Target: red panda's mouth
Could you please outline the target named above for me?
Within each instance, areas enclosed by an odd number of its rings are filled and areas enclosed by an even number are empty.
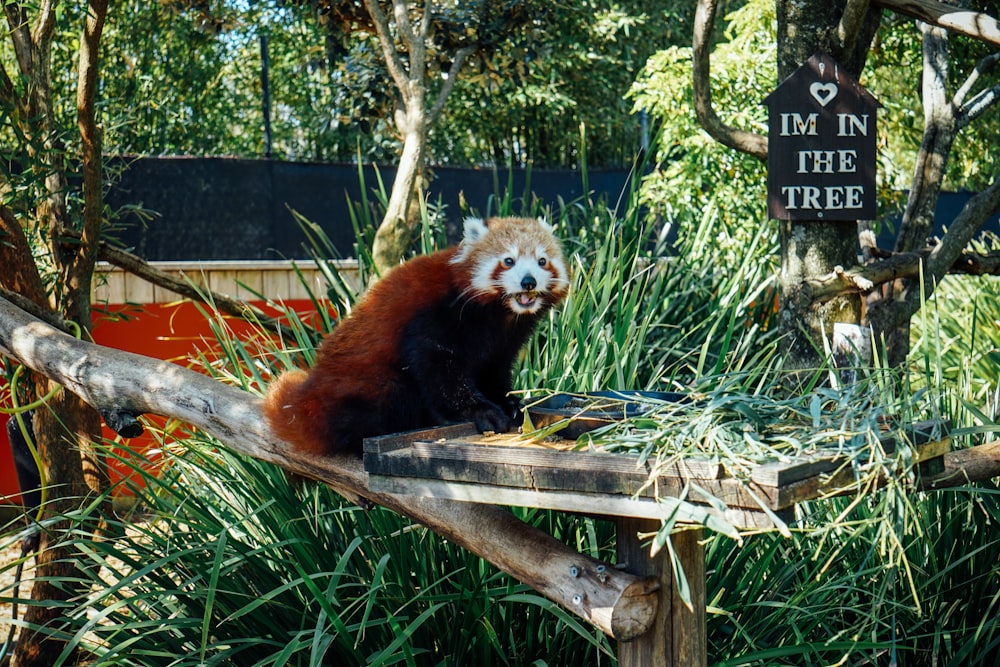
[[[523,292],[519,292],[511,295],[512,300],[521,308],[526,309],[530,309],[534,307],[538,299],[539,293],[536,291],[525,291]]]

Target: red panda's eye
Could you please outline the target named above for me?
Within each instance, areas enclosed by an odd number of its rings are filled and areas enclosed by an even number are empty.
[[[547,264],[547,259],[544,257],[538,259],[538,265],[541,267],[545,267]]]
[[[503,264],[508,267],[510,267],[514,266],[515,262],[514,258],[510,257],[505,257],[503,260]]]

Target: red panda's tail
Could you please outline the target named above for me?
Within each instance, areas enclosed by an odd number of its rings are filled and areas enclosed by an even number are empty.
[[[263,410],[264,416],[275,436],[293,446],[297,450],[321,455],[326,448],[326,444],[320,441],[316,432],[317,425],[307,416],[309,402],[301,394],[302,386],[308,376],[304,370],[292,370],[279,375],[269,386],[265,398]]]

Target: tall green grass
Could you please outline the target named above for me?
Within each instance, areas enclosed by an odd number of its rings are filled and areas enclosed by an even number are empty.
[[[215,444],[195,436],[165,447],[157,462],[158,476],[149,475],[150,461],[135,467],[145,486],[133,489],[145,515],[111,518],[107,537],[95,540],[84,531],[70,536],[79,548],[91,594],[67,612],[67,661],[74,648],[85,647],[95,665],[316,665],[471,664],[528,665],[540,660],[559,665],[564,656],[579,664],[600,664],[608,642],[537,594],[419,526],[383,509],[366,511],[353,507],[322,486],[298,488],[273,466],[229,454]]]
[[[63,637],[91,654],[96,665],[613,665],[615,647],[603,636],[479,559],[389,511],[360,511],[319,485],[296,486],[273,466],[237,457],[199,433],[163,441],[157,478],[139,461],[141,516],[107,516],[109,531],[100,540],[81,530],[70,535],[84,555],[90,594],[67,610]],[[994,484],[929,493],[875,492],[861,499],[829,499],[801,504],[797,518],[813,529],[745,537],[742,547],[728,538],[708,536],[709,663],[719,665],[992,665],[1000,661],[1000,496]],[[550,314],[519,362],[515,385],[521,389],[693,389],[733,401],[769,392],[781,354],[769,317],[773,314],[774,233],[762,225],[750,245],[727,244],[724,257],[717,252],[718,215],[707,205],[696,228],[682,230],[671,258],[660,259],[662,225],[636,206],[631,193],[615,204],[587,199],[546,205],[508,194],[496,197],[487,213],[545,215],[564,238],[573,269],[573,294],[564,306]],[[958,425],[958,445],[981,440],[994,428],[990,398],[997,385],[995,369],[983,362],[971,373],[937,372],[962,367],[962,354],[983,348],[982,328],[971,333],[958,308],[928,308],[917,367],[926,371],[912,383],[941,392],[940,413]],[[218,336],[218,349],[199,358],[201,365],[224,381],[260,392],[276,370],[309,362],[318,336],[298,315],[286,313],[296,336],[278,341],[263,334],[236,340],[212,308],[205,308]],[[554,512],[517,510],[521,517],[590,555],[613,561],[614,530],[606,522]],[[335,311],[348,312],[353,298],[331,269],[328,293],[315,295],[322,331],[336,325]],[[359,232],[372,228],[371,201],[355,210]],[[991,307],[985,285],[973,309],[982,319]],[[330,255],[315,227],[316,261]],[[426,237],[440,238],[440,228],[427,216]],[[13,524],[4,530],[4,545],[17,539]]]

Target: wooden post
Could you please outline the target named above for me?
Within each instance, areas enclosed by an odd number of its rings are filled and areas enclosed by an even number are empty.
[[[655,558],[650,558],[648,546],[642,545],[639,535],[653,533],[659,528],[659,521],[646,519],[622,518],[617,520],[617,562],[632,574],[640,576],[658,576],[660,581],[658,611],[653,623],[647,632],[633,640],[618,642],[619,667],[705,667],[707,659],[705,560],[702,529],[685,530],[675,534],[670,538],[690,588],[692,604],[690,608],[681,600],[667,549],[662,549]]]

